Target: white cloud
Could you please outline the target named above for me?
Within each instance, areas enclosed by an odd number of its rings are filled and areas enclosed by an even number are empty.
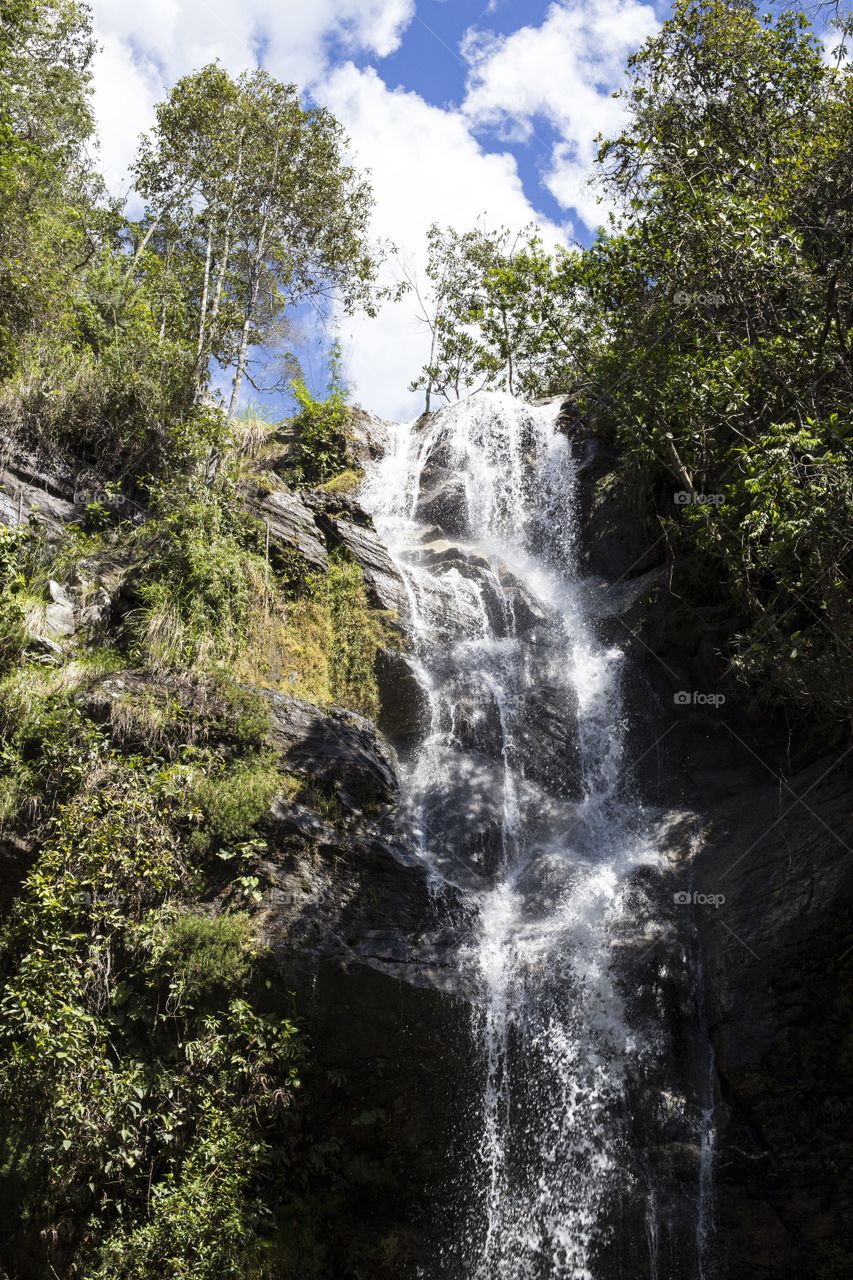
[[[135,150],[137,135],[151,123],[153,106],[177,78],[217,58],[233,73],[255,65],[260,60],[278,78],[310,87],[327,71],[333,48],[342,47],[349,54],[359,51],[383,58],[395,50],[414,13],[414,0],[244,0],[239,5],[227,0],[93,0],[95,33],[102,48],[96,60],[96,109],[110,181],[123,191],[126,170]]]
[[[822,46],[824,63],[831,67],[840,67],[849,66],[853,57],[853,42],[849,37],[845,38],[840,30],[830,25],[820,38],[820,42]]]
[[[373,69],[359,70],[350,64],[335,71],[323,87],[324,101],[349,131],[360,163],[370,169],[377,202],[374,232],[379,237],[392,240],[423,277],[426,233],[432,221],[467,228],[482,217],[488,226],[521,227],[538,218],[525,193],[512,155],[484,153],[461,114],[432,106],[415,93],[389,89]],[[425,333],[415,316],[411,298],[385,307],[378,318],[350,325],[348,372],[363,403],[391,417],[412,415],[420,406],[420,398],[406,394],[406,386],[418,372],[425,356]],[[559,228],[549,224],[545,229],[548,239],[565,239]]]
[[[590,229],[602,221],[602,208],[587,185],[595,155],[595,138],[599,133],[610,134],[619,129],[623,106],[611,93],[623,81],[625,61],[659,26],[653,7],[638,0],[574,0],[570,3],[552,4],[541,27],[524,27],[509,35],[497,38],[474,30],[467,32],[462,48],[471,70],[463,110],[476,129],[496,131],[501,137],[536,142],[535,132],[540,120],[556,131],[560,140],[550,148],[550,166],[545,183],[562,207],[575,208]]]
[[[135,60],[129,57],[126,47],[117,36],[110,34],[102,38],[95,69],[94,100],[100,143],[100,169],[111,191],[123,195],[129,186],[127,168],[134,151],[138,135],[152,124],[154,103],[158,95],[154,90],[157,80],[157,70],[151,63],[139,58]]]

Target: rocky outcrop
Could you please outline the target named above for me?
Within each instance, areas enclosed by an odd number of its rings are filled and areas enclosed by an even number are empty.
[[[296,802],[278,797],[265,823],[266,851],[257,870],[262,886],[259,919],[276,1005],[296,1013],[312,1052],[307,1117],[324,1149],[342,1152],[350,1198],[329,1242],[331,1274],[351,1275],[351,1257],[362,1249],[371,1259],[384,1236],[395,1241],[387,1262],[375,1259],[370,1272],[378,1277],[415,1276],[420,1265],[430,1264],[438,1229],[434,1220],[442,1175],[466,1081],[468,1006],[458,995],[458,932],[447,927],[448,906],[461,917],[465,907],[445,901],[440,912],[424,864],[407,842],[395,808],[399,791],[393,754],[373,727],[362,718],[338,711],[324,712],[298,700],[272,695],[273,741],[284,769],[305,779],[307,800]],[[335,795],[333,817],[318,810],[323,789]]]
[[[327,493],[321,490],[291,490],[283,486],[271,490],[249,487],[245,491],[245,501],[250,512],[264,524],[269,534],[270,556],[273,563],[285,573],[292,571],[295,556],[312,570],[322,572],[328,569],[330,553],[342,547],[361,568],[369,600],[374,607],[386,611],[404,622],[408,611],[408,600],[405,586],[387,551],[374,530],[370,518],[353,496]]]
[[[711,1275],[728,1280],[821,1280],[853,1274],[853,1104],[850,1099],[853,1080],[853,775],[845,748],[815,741],[782,711],[745,711],[729,697],[718,652],[730,625],[719,609],[690,612],[668,594],[668,575],[655,567],[663,545],[632,511],[607,449],[569,412],[564,424],[579,461],[585,564],[598,577],[589,585],[605,630],[625,652],[630,731],[629,754],[635,786],[647,803],[683,808],[684,821],[672,829],[668,847],[673,873],[674,923],[688,943],[689,962],[701,977],[700,1008],[705,1030],[693,1043],[695,1088],[706,1070],[713,1085],[715,1144]]]
[[[296,554],[315,570],[324,571],[328,568],[328,553],[322,536],[316,525],[312,512],[305,504],[298,493],[281,488],[259,496],[250,502],[250,509],[269,529],[271,557],[274,563],[289,555]]]
[[[350,411],[347,428],[349,450],[360,467],[366,467],[369,463],[378,459],[386,452],[391,435],[395,428],[393,424],[355,405]]]
[[[388,749],[370,722],[355,714],[335,709],[324,711],[313,704],[270,692],[272,742],[279,753],[282,766],[287,771],[305,775],[313,781],[331,785],[348,809],[391,804],[398,798],[398,785],[393,760]]]
[[[36,515],[51,527],[56,528],[73,519],[78,510],[75,477],[71,469],[55,460],[36,454],[11,441],[0,441],[0,523],[11,526],[26,522],[31,515]]]
[[[350,496],[314,492],[307,495],[316,523],[332,548],[343,547],[359,565],[363,574],[368,597],[374,606],[393,614],[403,622],[408,616],[409,604],[405,585],[386,548],[374,530],[370,519],[355,499]]]

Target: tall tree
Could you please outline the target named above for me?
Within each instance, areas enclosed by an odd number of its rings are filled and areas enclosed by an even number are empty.
[[[63,291],[63,283],[76,260],[86,253],[86,211],[91,207],[94,183],[86,150],[93,126],[89,97],[93,49],[88,7],[73,0],[4,0],[0,33],[0,374],[11,371],[16,344],[21,335],[50,310],[52,298]]]
[[[300,303],[336,298],[344,308],[371,307],[376,266],[367,241],[372,198],[368,183],[347,160],[347,137],[330,112],[302,104],[297,90],[259,69],[233,80],[222,67],[213,64],[178,82],[167,101],[158,108],[155,128],[141,146],[135,169],[137,186],[148,207],[127,274],[132,278],[142,267],[145,254],[160,241],[171,244],[180,261],[193,263],[197,378],[203,387],[210,358],[231,371],[229,413],[234,414],[248,370],[250,350],[272,336],[290,308]]]
[[[566,385],[567,368],[581,369],[588,340],[581,322],[577,279],[584,263],[574,250],[548,254],[535,228],[459,231],[432,226],[428,235],[427,291],[423,292],[410,269],[407,280],[417,297],[421,318],[430,332],[430,356],[411,389],[425,389],[427,411],[434,395],[449,400],[478,389],[501,388],[512,394],[536,396]],[[595,328],[591,317],[587,316],[590,331]]]

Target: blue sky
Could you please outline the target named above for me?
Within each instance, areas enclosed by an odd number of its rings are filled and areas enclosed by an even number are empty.
[[[139,132],[150,126],[154,105],[178,77],[217,57],[234,73],[260,62],[280,78],[295,81],[342,119],[360,163],[371,170],[377,202],[374,234],[398,245],[398,256],[385,267],[389,280],[405,266],[423,281],[425,234],[432,221],[466,228],[479,218],[489,225],[520,227],[534,219],[553,243],[588,242],[605,214],[588,185],[597,134],[618,129],[620,106],[610,96],[622,81],[626,57],[656,29],[664,11],[643,0],[405,0],[240,0],[138,0],[94,0],[95,25],[101,48],[96,67],[96,108],[101,128],[103,167],[114,191],[128,191],[127,169]],[[389,417],[409,416],[418,406],[405,389],[424,359],[425,334],[410,300],[384,309],[377,319],[343,323],[341,333],[349,374],[359,401]],[[310,382],[322,389],[324,335],[303,318],[300,345]]]

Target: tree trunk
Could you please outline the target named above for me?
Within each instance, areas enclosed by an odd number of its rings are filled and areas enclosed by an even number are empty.
[[[236,170],[230,200],[225,217],[224,228],[225,235],[222,255],[217,268],[215,286],[209,321],[205,328],[204,343],[200,343],[197,359],[199,387],[204,364],[205,344],[209,337],[215,339],[216,327],[229,264],[233,238],[234,215],[239,192],[239,185],[242,173],[243,153],[243,135],[241,131]]]
[[[249,335],[257,301],[260,281],[260,265],[256,262],[253,267],[250,293],[245,313],[240,342],[237,365],[232,385],[232,391],[228,411],[229,419],[234,417],[236,410],[247,361]]]
[[[261,269],[266,251],[266,238],[269,219],[265,216],[258,238],[256,250],[251,269],[249,295],[244,316],[236,371],[232,385],[232,392],[228,412],[229,419],[235,415],[237,403],[246,366],[249,334],[257,303],[261,277]]]
[[[512,353],[507,318],[505,309],[501,309],[501,318],[504,335],[504,343],[506,352],[508,379],[508,387],[510,395],[514,395],[514,370]]]
[[[211,216],[208,229],[202,293],[200,308],[200,319],[196,363],[198,371],[200,372],[206,337],[207,323],[207,313],[209,294],[212,254],[214,224]]]
[[[144,252],[161,223],[162,219],[169,213],[175,202],[171,201],[164,208],[158,216],[153,219],[141,241],[137,247],[123,278],[124,284],[129,281],[139,259]]]

